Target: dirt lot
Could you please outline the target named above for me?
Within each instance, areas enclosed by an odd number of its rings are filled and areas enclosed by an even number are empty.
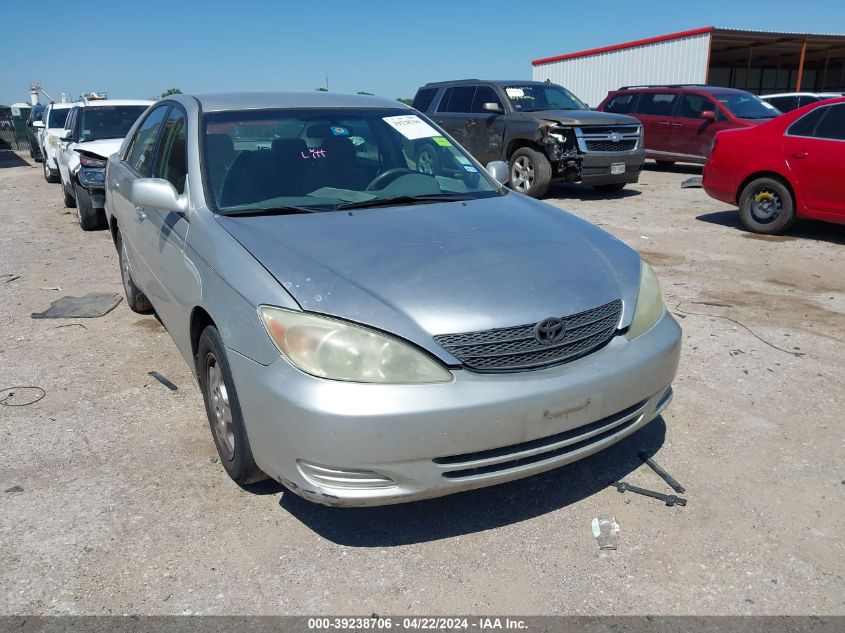
[[[547,202],[589,219],[641,251],[660,276],[668,304],[684,329],[684,347],[673,403],[663,417],[612,449],[557,471],[507,485],[428,502],[377,509],[332,509],[310,504],[271,484],[249,493],[232,484],[218,463],[197,387],[171,339],[154,318],[131,313],[124,303],[100,319],[34,320],[29,316],[63,295],[122,291],[115,251],[106,232],[84,234],[62,204],[59,186],[46,184],[39,168],[2,151],[0,187],[0,389],[23,384],[43,387],[47,396],[30,406],[0,408],[0,614],[196,613],[270,613],[771,614],[845,614],[843,537],[845,368],[845,225],[800,224],[789,237],[762,238],[743,232],[732,209],[680,184],[696,170],[645,171],[641,183],[610,199],[573,187],[554,187]],[[673,507],[606,487],[613,479],[671,492],[636,456],[643,448],[687,487],[688,507]],[[589,527],[593,516],[614,514],[622,528],[618,551],[600,551]],[[147,375],[156,370],[179,386],[174,393]]]

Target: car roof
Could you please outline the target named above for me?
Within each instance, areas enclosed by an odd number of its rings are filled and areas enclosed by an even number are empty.
[[[789,92],[787,93],[780,93],[764,95],[760,95],[760,99],[765,99],[777,97],[810,96],[815,97],[834,98],[842,96],[844,93],[834,92]]]
[[[122,105],[135,106],[148,106],[156,102],[152,100],[139,100],[117,99],[108,99],[104,100],[89,100],[85,102],[79,102],[72,104],[73,106],[84,107],[111,106],[118,106]]]
[[[687,85],[656,85],[626,86],[612,92],[622,93],[631,92],[657,92],[676,91],[701,92],[711,94],[746,93],[749,91],[734,88],[717,86],[691,84]]]
[[[247,92],[213,93],[193,95],[175,95],[168,98],[183,102],[189,99],[197,100],[204,112],[235,110],[288,108],[381,108],[410,109],[410,107],[398,101],[381,97],[361,95],[349,95],[337,93],[316,91],[312,92]]]
[[[70,103],[51,103],[50,106],[53,110],[64,109],[69,109],[78,105],[80,105],[80,102],[72,102]]]
[[[430,82],[421,87],[424,88],[432,88],[445,86],[462,85],[489,84],[500,86],[518,86],[541,85],[549,85],[546,81],[525,80],[523,79],[513,80],[461,79],[462,80],[456,80],[436,82]]]

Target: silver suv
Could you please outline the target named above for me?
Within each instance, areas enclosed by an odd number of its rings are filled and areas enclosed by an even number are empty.
[[[628,183],[637,182],[645,158],[641,123],[631,116],[594,111],[563,87],[552,83],[529,81],[485,81],[473,79],[425,84],[416,94],[412,106],[431,117],[480,161],[507,160],[510,167],[510,187],[533,197],[544,196],[552,180],[584,183],[604,192],[618,192]],[[417,149],[418,162],[436,164],[443,160],[443,152],[434,145],[421,143]]]

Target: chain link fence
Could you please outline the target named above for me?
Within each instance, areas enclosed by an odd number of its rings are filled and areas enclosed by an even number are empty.
[[[27,118],[29,114],[29,110],[21,110],[19,115],[13,115],[11,107],[0,108],[0,150],[7,150],[30,151],[30,145],[27,133]]]

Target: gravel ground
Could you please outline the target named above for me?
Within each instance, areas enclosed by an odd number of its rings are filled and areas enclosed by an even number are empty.
[[[59,186],[44,183],[39,166],[0,151],[0,388],[30,385],[43,387],[47,396],[31,406],[0,406],[0,565],[0,614],[308,614],[312,613],[689,614],[844,614],[842,525],[845,476],[843,443],[845,302],[845,226],[802,223],[788,237],[764,238],[743,232],[734,211],[697,190],[679,187],[695,170],[645,170],[640,183],[609,199],[574,186],[554,186],[547,201],[600,225],[639,250],[658,272],[668,304],[684,329],[684,348],[673,403],[664,416],[613,448],[575,464],[527,480],[428,502],[374,509],[335,509],[312,505],[270,483],[248,493],[230,482],[217,460],[198,389],[174,344],[155,318],[133,314],[124,303],[99,319],[35,320],[29,316],[63,295],[122,291],[115,250],[106,232],[84,234],[62,204]],[[687,487],[688,507],[673,507],[606,487],[613,478],[669,492],[661,480],[638,461],[639,450],[656,451],[656,460]],[[589,527],[597,515],[614,515],[621,526],[618,551],[600,551]],[[157,370],[179,387],[171,392],[147,374]]]

